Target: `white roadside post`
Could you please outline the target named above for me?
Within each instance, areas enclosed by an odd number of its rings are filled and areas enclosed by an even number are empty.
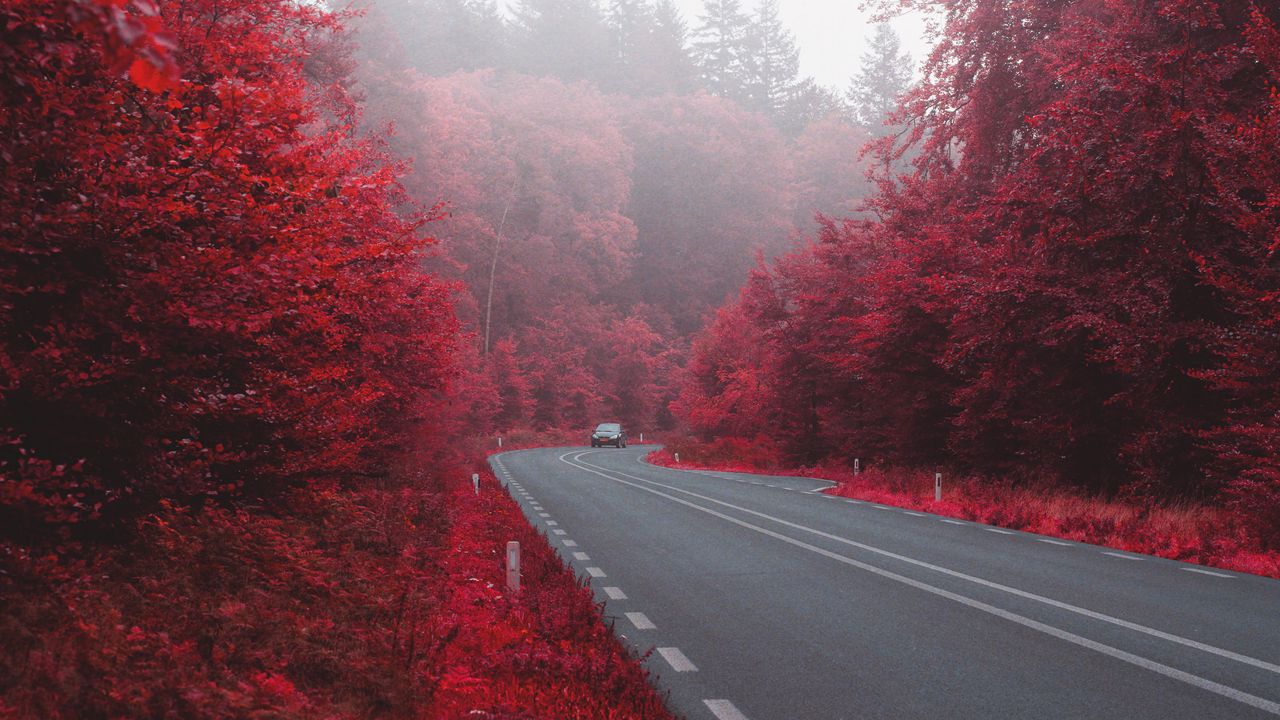
[[[480,488],[480,474],[472,474],[472,480],[475,494],[479,496]]]
[[[859,475],[860,471],[860,459],[856,458],[855,459],[853,467],[853,471],[855,476]]]
[[[640,440],[640,443],[643,444],[644,442],[644,434],[642,431],[639,436]]]
[[[499,448],[502,448],[503,444],[503,439],[500,435],[497,439],[497,444]]]
[[[675,452],[677,453],[674,453],[674,459],[677,464],[680,462],[679,452]]]
[[[520,544],[516,541],[512,541],[507,543],[506,560],[506,583],[508,592],[514,594],[519,592],[520,588]]]
[[[935,475],[935,501],[940,501],[942,496],[942,473],[938,471]]]

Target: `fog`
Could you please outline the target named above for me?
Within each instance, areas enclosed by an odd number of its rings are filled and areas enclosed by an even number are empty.
[[[856,0],[779,0],[782,20],[793,33],[801,53],[801,71],[824,85],[844,90],[859,69],[863,46],[873,30],[875,12],[860,9],[861,3]],[[903,49],[910,54],[917,70],[932,46],[926,36],[925,18],[916,12],[891,19],[890,24],[901,39]],[[703,10],[702,0],[675,0],[691,27],[695,27]],[[749,0],[743,6],[748,9],[754,4]]]
[[[782,20],[794,35],[801,52],[801,72],[823,85],[841,90],[846,89],[852,77],[859,71],[862,48],[873,31],[875,11],[860,8],[862,3],[855,0],[779,0]],[[901,39],[903,50],[910,53],[916,72],[932,47],[927,35],[925,17],[918,13],[905,13],[888,21]],[[696,28],[704,11],[703,0],[674,0],[690,29]],[[750,0],[743,3],[744,10],[750,11],[755,3]],[[515,6],[519,0],[503,0],[508,8]]]

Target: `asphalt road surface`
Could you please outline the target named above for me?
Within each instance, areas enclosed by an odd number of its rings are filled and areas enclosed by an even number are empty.
[[[587,577],[619,634],[642,654],[674,709],[691,720],[890,718],[994,718],[1243,719],[1280,717],[1280,582],[820,494],[823,481],[665,469],[642,462],[649,448],[547,449],[495,455],[492,466],[531,519],[581,576]]]

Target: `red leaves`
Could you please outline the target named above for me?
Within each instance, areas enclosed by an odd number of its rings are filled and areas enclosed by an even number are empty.
[[[113,4],[28,0],[4,11],[41,31],[15,35],[10,75],[31,95],[3,117],[4,153],[15,161],[0,166],[0,217],[4,218],[0,299],[6,331],[0,338],[1,466],[8,482],[23,487],[0,506],[6,532],[36,538],[42,526],[102,515],[118,523],[163,499],[271,494],[290,484],[381,474],[418,417],[413,410],[441,390],[450,370],[455,330],[446,287],[418,269],[419,220],[402,220],[394,169],[369,143],[351,139],[341,118],[329,125],[316,121],[343,92],[342,78],[328,78],[324,93],[308,91],[303,65],[322,44],[300,40],[332,29],[326,16],[291,2],[223,1],[216,13],[197,4],[160,16],[149,3]],[[189,76],[201,78],[177,96],[132,92],[131,81],[158,91],[170,86],[164,27],[182,44]],[[120,77],[114,63],[130,57],[132,81]],[[48,475],[41,464],[75,466],[77,471]],[[68,61],[49,64],[48,49]]]
[[[679,409],[696,430],[732,433],[763,425],[803,459],[835,454],[910,464],[955,464],[987,473],[1062,479],[1098,491],[1231,500],[1277,543],[1277,518],[1249,498],[1270,497],[1275,478],[1280,350],[1275,296],[1280,283],[1271,254],[1278,231],[1280,148],[1274,88],[1280,86],[1280,11],[1244,0],[1212,4],[1165,0],[1133,3],[1032,1],[1019,3],[950,2],[947,32],[909,106],[923,138],[911,178],[884,178],[874,206],[884,221],[869,227],[827,228],[820,243],[757,273],[741,296],[695,344],[691,377]]]
[[[156,58],[153,53],[145,52],[131,63],[129,70],[129,76],[135,84],[144,89],[157,93],[177,87],[175,74]]]

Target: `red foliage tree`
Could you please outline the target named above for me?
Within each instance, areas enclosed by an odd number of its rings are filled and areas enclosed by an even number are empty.
[[[158,499],[261,495],[294,484],[381,474],[416,416],[416,399],[439,388],[447,374],[455,329],[445,285],[419,271],[421,219],[401,220],[395,173],[373,143],[356,137],[354,106],[343,89],[334,15],[286,0],[164,3],[159,16],[178,49],[181,83],[121,76],[119,44],[165,73],[164,45],[120,17],[123,5],[24,0],[3,9],[6,61],[0,179],[0,407],[0,525],[12,536],[46,522],[70,523],[149,510]],[[109,18],[104,32],[85,31],[82,17]],[[139,21],[147,33],[159,32],[149,15]]]
[[[1025,0],[1017,3],[946,1],[947,28],[919,87],[909,98],[905,120],[913,125],[914,170],[909,177],[881,177],[881,191],[870,207],[881,220],[868,228],[827,226],[820,243],[755,275],[737,310],[751,337],[734,342],[750,354],[779,432],[800,455],[804,436],[904,464],[950,462],[985,471],[1053,478],[1111,492],[1121,489],[1158,497],[1206,497],[1225,491],[1274,529],[1276,426],[1275,317],[1276,175],[1277,22],[1280,10],[1240,0],[1210,3]],[[696,428],[707,425],[697,408],[715,407],[731,390],[711,384],[696,349],[691,386],[702,388],[683,409]],[[847,427],[840,443],[825,428],[839,421]],[[722,342],[719,323],[698,349]],[[904,148],[881,145],[890,160]]]

